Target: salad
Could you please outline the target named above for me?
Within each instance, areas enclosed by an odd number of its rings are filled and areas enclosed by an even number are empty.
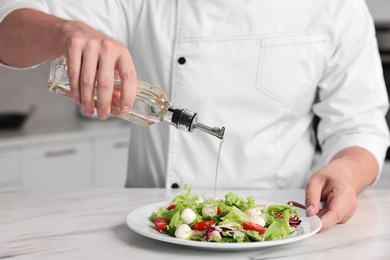
[[[296,233],[296,229],[301,222],[299,213],[294,208],[292,204],[284,205],[257,205],[252,197],[244,199],[229,191],[225,196],[225,198],[216,200],[204,197],[201,201],[197,195],[191,195],[191,189],[186,185],[184,188],[185,192],[175,197],[167,207],[161,207],[157,212],[153,212],[149,218],[158,232],[178,238],[198,241],[230,243],[239,242],[253,242],[283,239]]]

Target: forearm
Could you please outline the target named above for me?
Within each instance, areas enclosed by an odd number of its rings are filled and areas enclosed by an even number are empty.
[[[344,165],[345,169],[344,174],[347,174],[350,179],[354,189],[358,193],[362,191],[374,182],[377,176],[379,167],[376,159],[370,152],[365,149],[358,147],[350,147],[339,151],[333,158],[331,162],[338,161]]]
[[[64,37],[63,28],[67,21],[32,9],[18,9],[8,15],[0,24],[0,61],[5,64],[16,67],[28,67],[59,56],[64,54]]]

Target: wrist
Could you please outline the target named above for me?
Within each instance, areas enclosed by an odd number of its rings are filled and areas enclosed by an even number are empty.
[[[350,147],[342,150],[334,156],[331,163],[338,163],[343,169],[343,174],[349,181],[357,194],[372,184],[375,180],[378,174],[379,165],[376,159],[371,153],[364,149],[359,147]]]
[[[67,52],[67,48],[69,40],[74,32],[75,25],[76,21],[64,20],[60,20],[55,24],[54,29],[55,33],[54,34],[58,42],[60,43],[58,52],[61,53],[59,56],[64,54]]]

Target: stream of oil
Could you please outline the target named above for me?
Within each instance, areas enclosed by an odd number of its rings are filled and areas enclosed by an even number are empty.
[[[224,140],[223,137],[220,141],[217,157],[216,166],[215,176],[214,185],[214,201],[216,198],[217,183],[218,179],[219,165],[219,164],[221,152],[222,145],[223,145]]]

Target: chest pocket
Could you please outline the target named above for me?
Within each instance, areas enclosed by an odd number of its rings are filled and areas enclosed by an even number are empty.
[[[321,76],[325,61],[326,53],[325,49],[327,40],[326,34],[309,34],[303,35],[285,36],[261,39],[260,44],[259,68],[256,86],[257,89],[266,93],[282,103],[289,103],[297,100],[309,92],[314,91]]]

